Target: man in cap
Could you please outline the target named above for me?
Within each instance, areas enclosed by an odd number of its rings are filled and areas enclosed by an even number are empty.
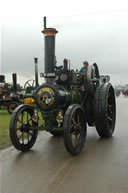
[[[83,64],[84,66],[80,69],[80,73],[87,73],[87,69],[89,64],[87,61],[84,61]]]

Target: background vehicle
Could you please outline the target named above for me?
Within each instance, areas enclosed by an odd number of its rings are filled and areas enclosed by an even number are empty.
[[[37,88],[39,84],[38,81],[38,58],[34,58],[35,68],[35,80],[32,79],[25,82],[24,87],[23,89],[18,83],[17,85],[17,75],[18,74],[14,73],[12,75],[13,84],[7,83],[5,81],[5,77],[4,75],[0,75],[0,108],[3,109],[7,109],[10,114],[14,111],[17,106],[24,103],[24,104],[33,105],[34,103],[34,97],[33,93],[36,88]]]
[[[6,108],[10,114],[11,114],[16,107],[20,104],[20,97],[18,93],[17,92],[21,90],[20,84],[19,86],[17,83],[17,75],[18,74],[14,73],[12,75],[13,84],[12,85],[8,83],[5,82],[5,77],[4,75],[0,75],[0,108],[3,109],[1,108]]]

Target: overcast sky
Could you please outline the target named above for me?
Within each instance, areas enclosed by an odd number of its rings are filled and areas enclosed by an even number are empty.
[[[128,72],[128,4],[127,0],[86,0],[72,1],[66,0],[62,1],[58,0],[50,1],[37,0],[33,1],[25,0],[20,1],[16,0],[4,0],[1,4],[1,38],[1,64],[0,73],[15,72],[21,74],[34,74],[34,70],[33,57],[39,57],[39,72],[43,72],[44,58],[44,45],[43,34],[40,33],[43,28],[43,17],[47,16],[47,26],[56,28],[59,32],[56,36],[56,47],[57,65],[62,65],[63,58],[71,59],[71,64],[76,68],[80,69],[84,60],[88,60],[90,63],[97,62],[99,69],[102,74],[123,74],[126,80]]]

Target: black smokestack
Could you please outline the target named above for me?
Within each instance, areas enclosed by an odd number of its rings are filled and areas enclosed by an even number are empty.
[[[45,73],[52,73],[54,72],[55,56],[55,36],[57,32],[56,29],[52,28],[46,28],[48,29],[44,29],[43,32],[45,36]]]
[[[36,89],[39,85],[38,80],[38,58],[34,58],[35,68],[35,81]]]
[[[17,91],[17,74],[15,73],[12,74],[13,84],[13,89],[16,94]]]
[[[44,60],[45,66],[45,72],[46,74],[50,74],[54,73],[55,59],[55,36],[57,32],[58,31],[54,28],[46,28],[46,20],[45,18],[44,30],[41,32],[44,34],[45,38],[44,37],[45,41],[45,62]],[[47,78],[46,81],[48,80]]]

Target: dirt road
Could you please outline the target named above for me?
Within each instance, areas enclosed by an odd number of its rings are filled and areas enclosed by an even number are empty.
[[[100,139],[95,129],[90,127],[88,129],[87,140],[84,149],[80,155],[73,157],[67,153],[63,143],[63,138],[59,138],[53,137],[50,134],[43,132],[39,136],[37,141],[32,150],[26,153],[21,153],[16,150],[12,147],[0,153],[1,157],[1,164],[0,162],[1,170],[1,193],[128,193],[128,99],[121,97],[117,99],[117,115],[116,128],[113,137],[109,139]]]

